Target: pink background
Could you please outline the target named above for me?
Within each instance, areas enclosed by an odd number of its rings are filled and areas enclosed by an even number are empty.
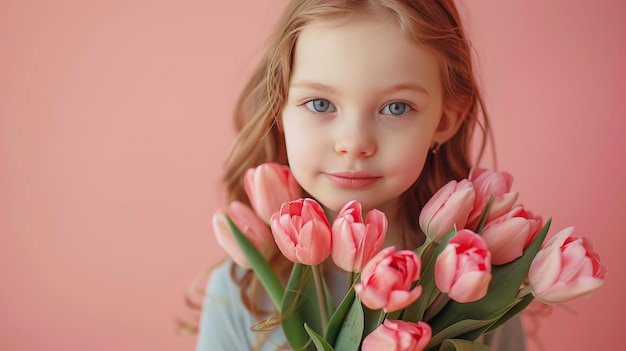
[[[55,1],[3,0],[0,9],[0,350],[191,350],[196,339],[174,334],[174,318],[188,315],[181,297],[196,275],[223,257],[210,231],[210,215],[224,201],[219,182],[226,150],[233,137],[230,115],[234,101],[285,1],[247,1],[245,6],[227,1],[65,0]],[[592,297],[556,308],[540,320],[536,338],[549,350],[613,349],[623,333],[625,277],[622,261],[626,239],[623,230],[626,171],[624,153],[626,70],[626,5],[619,1],[514,1],[465,1],[463,7],[477,52],[488,105],[495,125],[500,167],[516,175],[515,188],[528,208],[554,219],[552,232],[574,224],[578,234],[591,237],[610,273],[605,286]]]

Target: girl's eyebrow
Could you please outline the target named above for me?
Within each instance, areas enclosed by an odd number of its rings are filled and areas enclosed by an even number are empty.
[[[323,84],[318,82],[310,81],[301,81],[290,84],[289,88],[304,89],[311,89],[319,91],[328,92],[326,93],[334,94],[339,93],[337,89],[329,85]]]
[[[325,92],[331,94],[336,94],[339,92],[335,87],[321,83],[312,81],[298,81],[290,84],[289,88],[302,89],[310,89]],[[385,88],[381,90],[380,94],[387,94],[396,92],[406,90],[412,91],[429,97],[430,95],[427,89],[418,84],[412,83],[400,83]]]
[[[391,93],[399,91],[408,90],[422,94],[428,97],[430,96],[430,95],[427,89],[422,86],[418,84],[412,83],[402,83],[394,85],[393,85],[387,88],[383,89],[382,93]]]

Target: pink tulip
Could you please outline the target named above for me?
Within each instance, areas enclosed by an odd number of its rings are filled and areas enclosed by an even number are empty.
[[[355,201],[351,201],[344,206],[336,217],[332,227],[332,256],[333,260],[337,266],[346,271],[355,272],[361,272],[363,267],[382,247],[384,241],[387,228],[387,220],[385,215],[381,211],[374,209],[368,212],[365,221],[363,221],[360,202]]]
[[[362,351],[419,351],[424,350],[431,338],[432,334],[431,326],[421,321],[416,323],[399,320],[385,320],[384,323],[367,336],[364,340],[362,346]]]
[[[419,218],[419,224],[423,232],[430,238],[434,238],[436,242],[440,242],[445,235],[455,226],[459,229],[464,228],[475,200],[475,192],[471,183],[464,179],[458,182],[453,180],[437,191],[430,200],[426,203],[421,212]]]
[[[461,303],[476,301],[480,299],[486,295],[491,277],[491,269],[490,254],[484,241],[481,236],[469,230],[465,229],[458,232],[450,240],[447,245],[437,258],[435,265],[435,282],[440,291],[447,294],[451,299]]]
[[[412,283],[419,279],[421,267],[421,261],[418,255],[414,252],[409,250],[395,251],[395,247],[387,247],[381,251],[368,262],[363,269],[360,283],[355,284],[354,290],[359,296],[363,304],[369,308],[374,310],[382,308],[387,313],[399,310],[407,306],[416,300],[420,296],[422,289],[420,285],[411,290]]]
[[[474,229],[480,220],[492,195],[495,195],[487,219],[489,220],[498,217],[508,212],[513,206],[517,200],[518,196],[518,192],[511,192],[513,177],[508,173],[479,168],[471,169],[468,180],[473,184],[476,193],[476,197],[474,203],[474,207],[469,216],[468,223],[470,224],[470,228]]]
[[[280,211],[273,214],[270,221],[271,230],[278,247],[285,257],[293,262],[309,265],[316,265],[322,262],[330,255],[331,247],[331,229],[327,218],[320,204],[310,198],[306,198],[285,203],[280,207]]]
[[[291,173],[290,169],[286,166],[275,163],[264,163],[255,168],[251,168],[247,170],[244,176],[244,188],[252,206],[261,218],[261,219],[267,223],[274,212],[277,212],[283,203],[299,198],[301,194],[300,187]]]
[[[213,217],[212,222],[213,230],[218,243],[239,266],[250,269],[250,265],[245,255],[241,250],[235,239],[226,219],[226,214],[237,227],[252,243],[266,259],[272,257],[276,250],[276,246],[269,228],[256,214],[251,208],[240,202],[235,201],[228,206],[216,212]]]
[[[542,225],[542,221],[540,217],[534,216],[520,205],[517,205],[507,213],[487,223],[483,231],[482,236],[492,256],[492,264],[499,265],[510,262],[522,256],[523,252],[534,239],[538,233]]]
[[[569,227],[555,234],[536,255],[530,267],[528,275],[531,287],[536,298],[546,304],[556,304],[563,303],[576,298],[590,296],[592,292],[603,285],[607,274],[607,269],[601,265],[599,255],[593,249],[591,241],[587,238],[570,237],[575,228]]]

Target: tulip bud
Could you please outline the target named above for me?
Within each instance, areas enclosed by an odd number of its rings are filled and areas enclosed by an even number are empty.
[[[461,303],[472,302],[480,299],[486,295],[491,277],[491,269],[490,254],[484,241],[480,236],[469,230],[465,229],[458,232],[449,241],[447,245],[441,253],[437,257],[434,270],[435,278],[435,282],[440,291],[447,294],[451,299]]]
[[[239,230],[243,233],[266,259],[272,257],[276,250],[276,246],[269,228],[257,215],[251,208],[242,203],[235,201],[215,213],[212,220],[213,230],[218,243],[239,266],[246,268],[251,268],[248,260],[238,244],[230,228],[225,216],[228,216]]]
[[[361,210],[361,205],[356,201],[351,201],[344,206],[336,217],[332,227],[332,256],[333,260],[338,267],[346,271],[353,272],[361,272],[362,268],[373,256],[379,252],[382,247],[385,237],[387,226],[387,220],[385,216],[381,211],[374,209],[368,212],[365,221],[363,221]]]
[[[472,185],[469,181],[464,179],[458,182],[453,180],[437,191],[430,200],[426,203],[421,212],[419,218],[419,223],[420,227],[427,237],[434,238],[435,242],[440,242],[445,235],[455,226],[460,230],[465,227],[470,212],[474,203],[475,197],[474,189]]]
[[[330,255],[331,247],[331,230],[330,225],[321,205],[314,200],[306,198],[285,203],[280,207],[280,211],[273,214],[270,221],[271,230],[278,247],[285,257],[293,262],[309,265],[316,265],[322,262]]]
[[[468,223],[470,224],[470,228],[475,229],[482,216],[491,197],[495,196],[491,205],[487,219],[488,220],[498,217],[508,212],[513,206],[517,200],[519,194],[516,192],[511,192],[511,188],[513,180],[512,175],[506,172],[498,172],[491,170],[479,168],[471,169],[468,179],[473,184],[476,194],[473,209],[469,215]]]
[[[300,187],[291,173],[290,169],[286,166],[275,163],[264,163],[255,168],[251,168],[247,170],[244,176],[244,188],[252,206],[263,221],[269,224],[269,220],[273,213],[278,211],[281,205],[286,202],[299,198],[301,193]]]
[[[601,265],[599,256],[593,249],[591,241],[587,238],[571,237],[574,227],[569,227],[555,234],[537,254],[531,264],[528,275],[533,294],[537,299],[547,304],[560,304],[576,298],[590,296],[593,291],[603,286],[607,273],[607,269]]]
[[[387,247],[381,251],[368,262],[363,269],[360,283],[355,284],[354,289],[359,296],[363,304],[369,308],[374,310],[382,308],[386,313],[399,310],[407,306],[413,302],[421,295],[422,287],[417,286],[411,290],[412,284],[420,278],[421,261],[418,255],[414,252],[409,250],[395,251],[395,247]]]
[[[537,235],[542,225],[542,221],[540,217],[534,216],[520,205],[517,205],[507,213],[486,223],[482,236],[492,256],[492,264],[499,265],[510,262],[522,256],[524,251]]]
[[[378,351],[382,350],[389,351],[421,351],[425,349],[432,336],[432,330],[429,325],[421,321],[416,323],[399,320],[385,320],[384,323],[367,336],[364,340],[362,346],[362,351]]]

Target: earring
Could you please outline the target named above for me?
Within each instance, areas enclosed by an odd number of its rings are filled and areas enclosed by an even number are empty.
[[[431,150],[431,152],[434,156],[435,155],[439,152],[441,146],[442,145],[437,142],[435,142]]]

